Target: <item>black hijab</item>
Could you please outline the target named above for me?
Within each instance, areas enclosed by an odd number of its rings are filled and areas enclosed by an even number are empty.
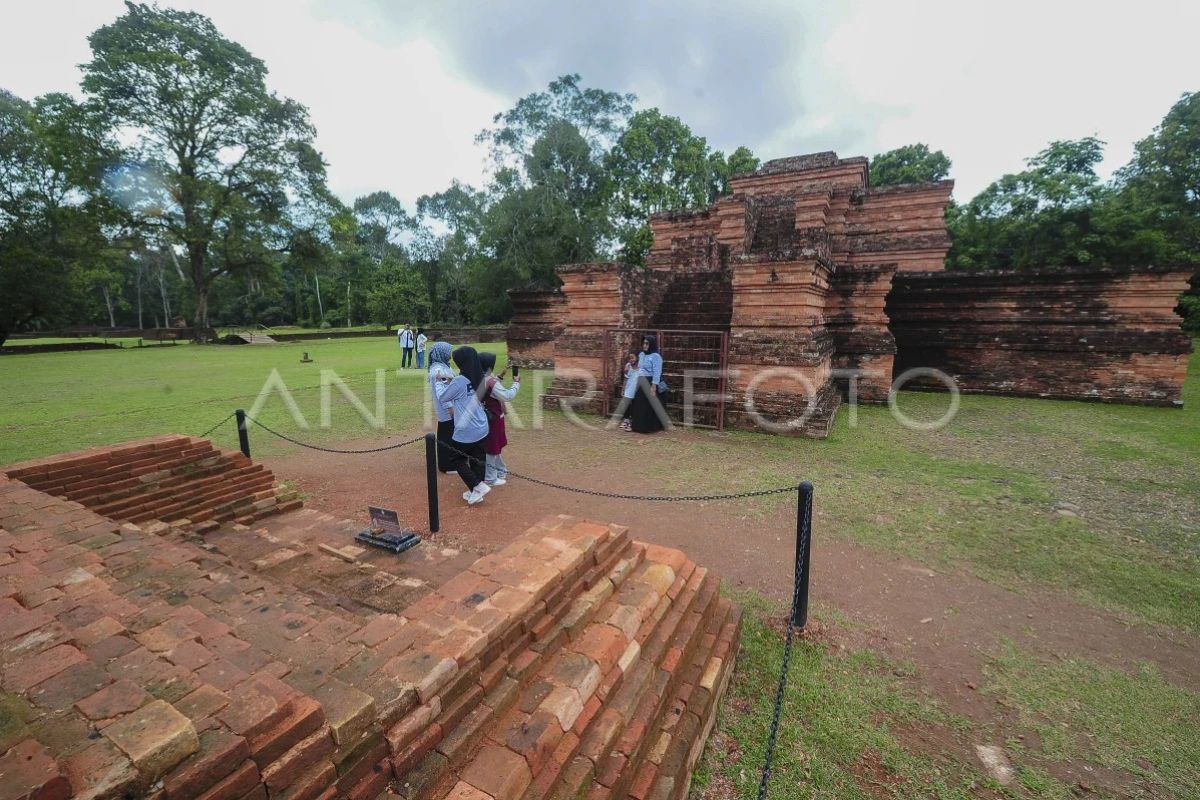
[[[647,335],[642,338],[643,343],[649,343],[649,350],[642,352],[653,353],[657,353],[658,351],[656,335]]]
[[[475,349],[469,346],[462,346],[455,350],[452,357],[455,364],[460,369],[460,374],[467,378],[473,391],[483,384],[483,372],[480,362],[479,355]]]
[[[494,371],[496,363],[496,354],[491,352],[482,352],[478,355],[481,367],[484,373]]]

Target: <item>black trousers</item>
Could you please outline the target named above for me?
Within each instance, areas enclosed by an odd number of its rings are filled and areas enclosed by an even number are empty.
[[[445,473],[455,470],[453,464],[455,456],[445,445],[452,442],[454,429],[453,420],[438,421],[436,436],[438,442],[437,449],[437,461],[439,470]]]
[[[402,355],[402,368],[408,368],[413,366],[414,360],[415,347],[404,347]]]
[[[461,443],[455,440],[450,443],[458,452],[451,450],[451,456],[455,459],[452,468],[457,469],[459,476],[463,481],[469,491],[484,480],[485,468],[485,438],[473,443]]]

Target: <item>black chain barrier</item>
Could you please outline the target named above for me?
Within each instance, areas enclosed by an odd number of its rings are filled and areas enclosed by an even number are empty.
[[[549,481],[509,470],[506,475],[546,487],[579,494],[615,499],[658,502],[717,501],[759,497],[794,492],[798,493],[796,555],[792,603],[786,626],[784,653],[774,701],[765,755],[756,800],[766,800],[784,703],[796,628],[804,629],[807,622],[813,486],[809,483],[734,493],[699,495],[638,495],[587,489]],[[330,448],[303,442],[277,431],[238,410],[223,419],[201,436],[206,437],[230,419],[237,417],[242,450],[249,456],[245,425],[249,422],[279,438],[307,449],[336,454],[367,454],[399,449],[425,439],[429,475],[430,509],[430,529],[435,533],[438,529],[438,520],[435,469],[435,441],[432,434],[423,434],[412,439],[380,447],[354,450]],[[483,466],[486,462],[444,441],[437,440],[436,445]]]
[[[794,485],[735,493],[700,495],[635,495],[580,488],[548,481],[509,470],[506,475],[547,487],[575,493],[606,498],[639,501],[670,502],[699,501],[712,501],[738,499],[780,494],[797,491],[798,486]],[[463,451],[444,441],[439,440],[438,445],[478,464],[486,463],[477,457]]]
[[[206,438],[210,435],[222,425],[229,420],[235,417],[236,412],[230,414],[214,425],[204,433],[200,434],[198,438]]]
[[[258,421],[253,418],[246,416],[245,420],[281,439],[304,448],[323,452],[339,454],[366,454],[382,452],[398,449],[423,440],[423,434],[411,439],[382,447],[350,450],[346,449],[329,448],[300,441],[277,431]]]

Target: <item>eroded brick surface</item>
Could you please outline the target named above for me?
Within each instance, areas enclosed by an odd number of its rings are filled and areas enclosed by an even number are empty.
[[[438,800],[454,792],[464,800],[582,795],[597,775],[591,759],[627,740],[631,760],[653,751],[659,775],[670,765],[676,782],[693,748],[672,748],[681,737],[678,707],[697,717],[689,743],[698,741],[705,708],[692,709],[699,695],[713,708],[733,659],[737,630],[716,598],[715,582],[675,550],[638,546],[623,528],[560,516],[547,518],[500,551],[479,560],[441,588],[424,585],[411,605],[383,614],[347,611],[316,603],[293,578],[252,564],[284,541],[296,553],[310,546],[305,530],[326,524],[324,517],[303,510],[264,529],[220,527],[211,533],[234,557],[222,556],[177,526],[124,525],[0,476],[0,557],[10,568],[0,573],[0,661],[7,690],[0,698],[14,723],[0,742],[0,758],[18,757],[46,797],[160,796],[166,799],[374,797],[390,787],[413,800]],[[123,448],[134,455],[183,446],[174,436]],[[26,475],[50,482],[54,470],[44,464]],[[328,556],[332,568],[359,574],[342,558]],[[643,737],[657,749],[635,747]],[[434,556],[452,564],[456,554]]]

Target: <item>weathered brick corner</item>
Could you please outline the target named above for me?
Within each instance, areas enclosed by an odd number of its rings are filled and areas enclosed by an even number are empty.
[[[306,509],[273,515],[260,530],[232,521],[206,533],[118,522],[68,498],[106,469],[117,482],[139,478],[132,473],[201,452],[199,439],[165,438],[49,459],[10,470],[55,488],[56,497],[0,473],[0,799],[150,797],[172,800],[377,798],[387,792],[410,800],[550,798],[682,798],[732,670],[740,628],[740,611],[719,593],[716,579],[677,550],[634,542],[624,527],[559,516],[550,517],[396,613],[380,613],[326,582],[311,593],[289,580],[284,565],[264,558],[286,544],[293,557],[323,558],[310,537],[334,526],[343,538],[356,526]],[[330,555],[327,566],[300,572],[360,577],[360,570]],[[403,558],[428,559],[438,548],[417,548]],[[243,469],[234,458],[223,469]]]

